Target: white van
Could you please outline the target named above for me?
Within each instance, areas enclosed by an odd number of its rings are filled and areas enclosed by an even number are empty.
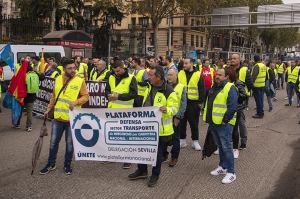
[[[40,45],[39,45],[11,45],[11,47],[14,57],[14,64],[15,64],[19,63],[21,58],[26,57],[27,55],[31,57],[36,56],[42,57],[41,56],[42,52],[42,48],[44,48],[44,55],[45,59],[51,57],[53,57],[59,62],[61,58],[65,56],[65,52],[63,47],[61,46]],[[11,80],[12,77],[14,73],[11,70],[9,66],[5,66],[4,69],[4,80],[7,81]],[[4,48],[6,44],[0,44],[0,51]]]

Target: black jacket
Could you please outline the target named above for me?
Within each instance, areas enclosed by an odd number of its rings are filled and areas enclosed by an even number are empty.
[[[238,106],[237,111],[238,111],[242,110],[246,108],[246,100],[248,96],[247,97],[247,93],[245,89],[246,85],[242,82],[239,80],[238,80],[234,83],[238,90]]]

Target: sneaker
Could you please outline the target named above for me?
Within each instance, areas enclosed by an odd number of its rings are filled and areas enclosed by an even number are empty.
[[[125,169],[130,169],[131,167],[131,163],[124,163],[122,168]]]
[[[232,173],[227,173],[225,177],[222,179],[222,183],[225,184],[229,184],[235,181],[236,179],[236,175]]]
[[[32,127],[27,127],[26,130],[27,132],[31,132],[32,131]]]
[[[223,167],[219,166],[214,170],[209,173],[214,176],[223,175],[225,175],[227,172],[227,170],[222,168]]]
[[[47,164],[41,171],[40,169],[40,175],[44,175],[49,173],[50,171],[54,171],[56,169],[56,165],[55,164],[49,165],[51,164]]]
[[[150,177],[147,184],[148,184],[148,187],[154,187],[156,184],[159,178],[159,176],[152,175],[151,177],[150,175]]]
[[[272,112],[273,108],[271,107],[269,107],[269,112]]]
[[[180,139],[180,148],[184,148],[187,147],[186,139]]]
[[[214,155],[219,155],[219,150],[218,148],[215,152],[214,150]]]
[[[233,151],[234,159],[238,159],[239,155],[239,150],[237,149],[233,149]]]
[[[192,148],[196,150],[196,151],[200,151],[202,149],[198,141],[199,140],[194,140],[192,146]]]
[[[285,97],[287,98],[283,98],[286,100],[288,100],[288,97]]]
[[[71,165],[65,165],[64,167],[64,171],[66,175],[71,175],[72,174],[72,170]]]
[[[245,150],[246,148],[246,144],[241,144],[240,146],[240,150]]]
[[[129,175],[128,176],[129,180],[146,179],[148,176],[148,175],[147,171],[143,172],[138,169],[135,171],[135,172]]]
[[[176,166],[176,165],[178,161],[178,159],[174,158],[173,160],[173,158],[169,161],[168,165],[169,167],[173,167]]]
[[[20,125],[13,125],[12,128],[19,129],[21,128]]]

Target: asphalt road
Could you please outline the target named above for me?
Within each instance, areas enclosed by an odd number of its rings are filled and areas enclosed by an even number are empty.
[[[229,185],[223,185],[221,181],[222,177],[212,177],[208,173],[218,165],[218,155],[201,161],[201,154],[193,150],[190,146],[182,150],[177,167],[171,168],[164,164],[162,170],[162,174],[156,187],[148,188],[145,180],[129,181],[126,176],[135,170],[135,166],[129,170],[123,170],[120,163],[102,164],[98,162],[81,161],[73,162],[73,174],[67,177],[63,172],[63,162],[65,146],[63,139],[60,145],[57,164],[58,169],[45,176],[40,176],[37,172],[31,177],[31,155],[33,145],[38,136],[40,127],[43,122],[39,119],[34,119],[33,132],[25,133],[25,117],[22,121],[22,129],[18,130],[12,129],[10,121],[11,114],[8,109],[0,114],[0,198],[73,198],[186,198],[220,198],[224,199],[231,198],[268,198],[295,199],[300,198],[300,151],[299,110],[295,107],[284,107],[286,92],[282,90],[278,94],[279,101],[274,103],[274,111],[270,113],[266,112],[264,120],[255,120],[250,117],[254,114],[254,100],[250,99],[250,109],[246,112],[249,135],[249,142],[247,150],[241,151],[240,157],[236,162],[237,181]],[[44,144],[38,166],[38,170],[44,166],[48,157],[49,143],[49,136],[44,139]],[[200,125],[200,141],[203,145],[207,127],[201,120]],[[265,103],[265,110],[269,109]],[[50,122],[48,126],[50,131]]]

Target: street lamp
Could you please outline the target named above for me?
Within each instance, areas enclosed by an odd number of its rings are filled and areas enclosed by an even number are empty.
[[[109,44],[108,42],[108,63],[110,63],[111,51],[111,32],[112,18],[111,14],[108,14],[106,17],[106,22],[108,26]]]
[[[144,46],[143,50],[144,48],[143,52],[144,51],[143,53],[146,58],[146,52],[147,52],[146,48],[147,44],[146,45],[147,41],[146,43],[147,39],[146,41],[147,36],[147,32],[145,31],[147,31],[148,23],[148,17],[143,17],[142,22],[142,28],[144,35]]]

